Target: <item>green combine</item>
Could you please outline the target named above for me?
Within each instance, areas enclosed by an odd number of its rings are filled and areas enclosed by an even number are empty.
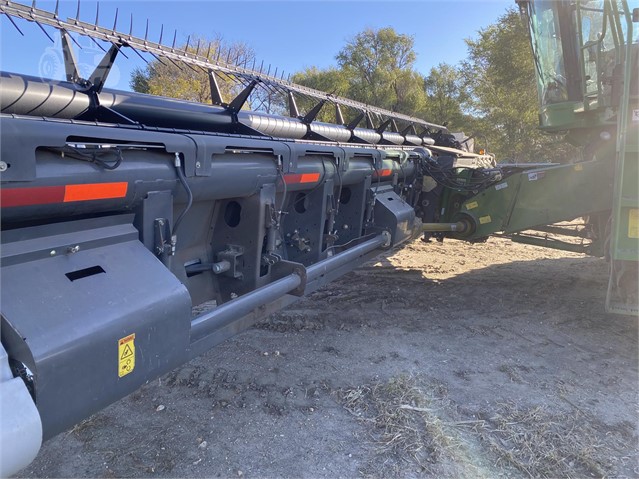
[[[638,33],[639,9],[625,1],[603,0],[564,1],[544,0],[517,0],[522,16],[528,24],[537,77],[540,129],[551,134],[564,134],[566,141],[580,148],[581,156],[566,159],[562,164],[497,165],[503,178],[486,188],[473,188],[473,174],[459,169],[456,182],[441,195],[440,221],[448,224],[455,237],[476,242],[494,234],[505,234],[515,241],[605,257],[610,260],[610,277],[606,308],[608,312],[636,315],[638,311],[639,211],[639,154]],[[442,226],[424,225],[427,231],[443,231]]]

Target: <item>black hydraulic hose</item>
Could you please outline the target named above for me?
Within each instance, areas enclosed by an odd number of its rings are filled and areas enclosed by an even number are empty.
[[[63,148],[45,148],[45,150],[58,154],[63,158],[69,158],[94,164],[103,169],[111,171],[117,169],[121,164],[123,160],[122,150],[118,147],[113,149],[101,148],[79,148],[68,145]],[[101,156],[105,156],[110,153],[116,153],[116,159],[112,161],[107,161],[99,157]]]
[[[176,152],[176,160],[175,162],[177,175],[180,182],[184,188],[186,192],[187,196],[187,204],[178,217],[174,224],[172,231],[172,236],[176,236],[180,225],[182,221],[190,209],[193,203],[193,194],[191,189],[186,180],[184,173],[182,172],[181,163],[179,156]]]
[[[340,202],[342,192],[343,188],[343,181],[340,170],[340,166],[341,166],[338,161],[335,165],[336,169],[336,173],[339,181],[339,185],[337,194],[336,198],[337,200],[333,209],[335,210],[335,218],[339,214]]]

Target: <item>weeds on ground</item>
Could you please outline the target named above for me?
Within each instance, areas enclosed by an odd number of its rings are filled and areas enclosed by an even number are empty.
[[[360,471],[365,476],[380,477],[426,475],[437,477],[473,477],[517,476],[521,474],[533,478],[547,478],[624,477],[621,472],[637,458],[629,453],[628,444],[637,442],[633,426],[625,423],[609,426],[576,409],[570,412],[558,412],[544,405],[529,407],[510,402],[498,404],[489,412],[474,415],[468,420],[453,420],[458,414],[453,403],[447,399],[445,389],[439,384],[425,382],[410,376],[400,376],[390,380],[338,391],[338,398],[345,409],[371,428],[371,439],[375,455]]]
[[[100,433],[100,430],[109,424],[108,416],[98,413],[85,419],[73,426],[67,433],[67,435],[72,434],[81,441],[86,442],[94,438],[95,435]]]
[[[437,385],[419,386],[416,378],[408,376],[399,376],[388,381],[338,391],[338,397],[343,406],[360,420],[373,426],[371,440],[375,449],[375,459],[363,468],[361,473],[366,476],[382,477],[404,473],[412,466],[412,470],[439,475],[446,471],[445,475],[461,476],[466,475],[462,468],[466,465],[458,453],[463,447],[454,430],[456,424],[442,419],[445,400],[437,395],[438,389]]]
[[[538,478],[555,478],[608,477],[612,471],[614,456],[614,444],[611,444],[611,430],[603,434],[607,436],[605,444],[601,440],[602,432],[597,430],[598,425],[578,411],[567,413],[551,413],[545,405],[523,408],[514,403],[510,402],[499,405],[496,412],[486,419],[476,430],[481,440],[496,457],[498,467],[511,466],[531,477]]]

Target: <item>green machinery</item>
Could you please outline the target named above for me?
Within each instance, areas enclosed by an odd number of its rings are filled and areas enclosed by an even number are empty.
[[[567,141],[581,148],[582,157],[569,159],[565,164],[546,164],[510,169],[502,166],[503,179],[478,192],[453,188],[442,195],[441,222],[450,222],[454,237],[477,241],[496,233],[507,234],[515,241],[603,256],[610,259],[610,278],[606,306],[607,311],[626,314],[637,314],[639,243],[639,150],[638,37],[639,5],[631,5],[625,0],[591,0],[569,1],[541,0],[516,0],[528,25],[536,69],[540,111],[540,129],[550,133],[565,133]],[[581,217],[585,220],[580,231],[553,226],[558,222],[569,221]],[[460,171],[458,181],[472,184],[472,174]],[[556,234],[582,236],[580,242],[566,241]]]

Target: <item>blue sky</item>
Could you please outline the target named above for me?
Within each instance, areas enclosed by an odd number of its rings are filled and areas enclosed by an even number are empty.
[[[335,56],[347,41],[366,28],[393,27],[397,32],[413,35],[417,54],[416,69],[425,74],[440,62],[456,63],[466,57],[465,38],[476,37],[477,31],[490,25],[510,7],[515,7],[515,0],[336,1],[294,0],[288,1],[104,1],[100,2],[100,25],[112,27],[116,7],[119,11],[118,29],[128,32],[130,19],[133,13],[133,34],[143,38],[147,17],[149,21],[149,38],[155,40],[159,37],[160,27],[164,23],[164,43],[171,42],[174,28],[178,30],[177,43],[183,43],[190,34],[207,37],[219,34],[228,42],[242,41],[254,49],[258,60],[292,73],[311,66],[324,68],[335,64]],[[15,20],[25,35],[23,38],[15,29],[4,15],[0,19],[0,70],[38,75],[56,48],[35,24]],[[129,53],[129,59],[121,58],[116,62],[117,69],[107,85],[112,88],[127,89],[131,71],[144,63],[133,53]],[[89,68],[102,55],[91,43],[79,41],[85,48],[77,53],[79,62]],[[96,1],[81,0],[80,19],[91,22],[95,21]],[[60,1],[60,16],[64,18],[76,15],[77,1]],[[53,10],[55,2],[38,0],[37,7]],[[58,68],[53,75],[62,79],[62,71]],[[53,30],[46,27],[52,37],[57,38]]]

